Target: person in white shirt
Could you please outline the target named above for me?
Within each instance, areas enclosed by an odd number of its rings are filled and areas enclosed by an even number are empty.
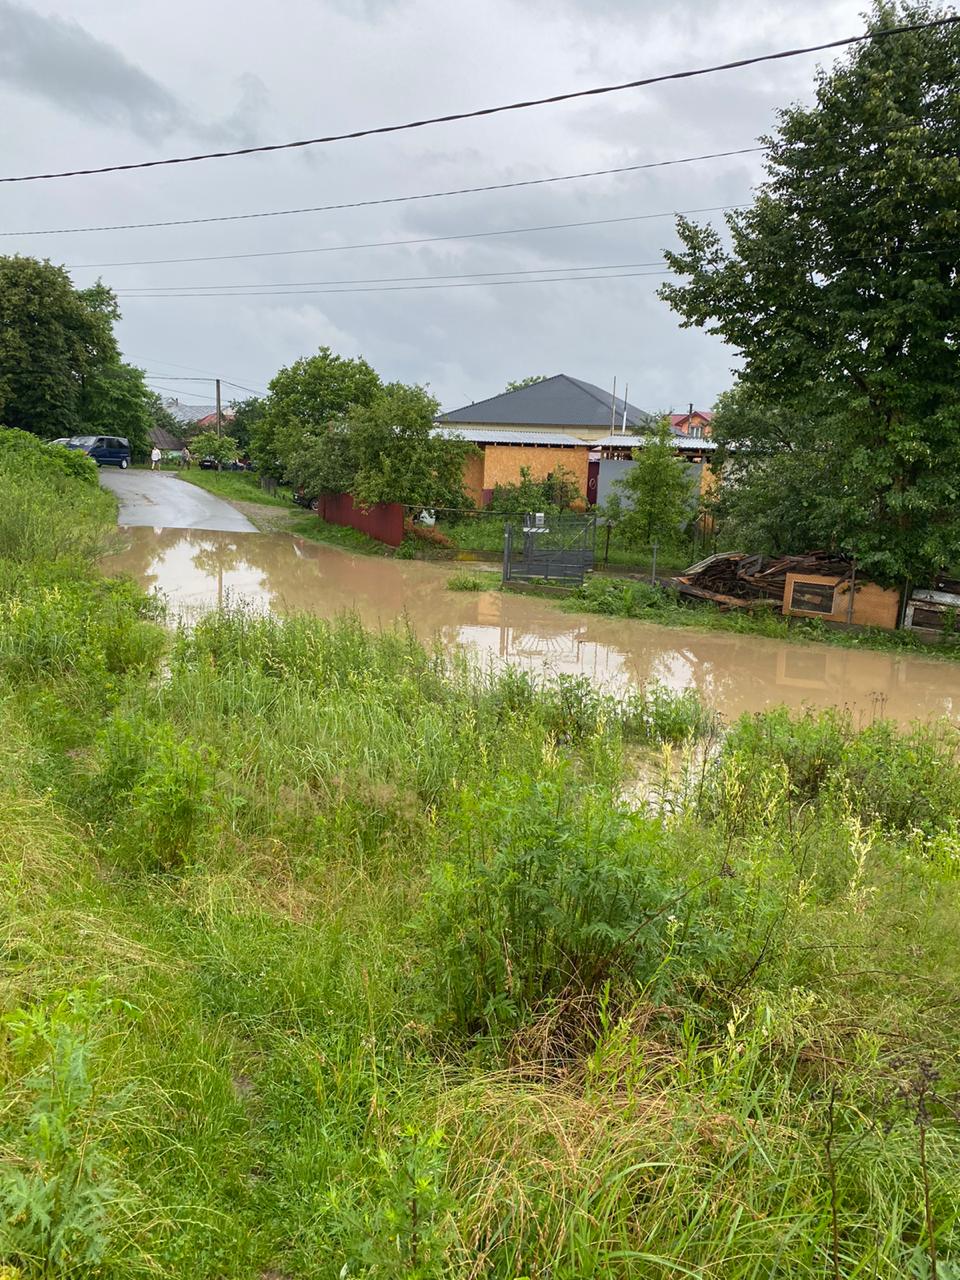
[[[158,470],[161,459],[161,452],[157,446],[154,446],[150,454],[151,462],[151,470]]]

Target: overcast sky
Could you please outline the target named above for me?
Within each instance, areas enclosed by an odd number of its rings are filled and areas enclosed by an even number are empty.
[[[643,272],[676,242],[671,218],[414,245],[354,249],[342,246],[722,206],[747,201],[762,168],[754,155],[608,177],[369,208],[208,225],[48,236],[4,235],[0,251],[32,254],[66,264],[81,287],[100,276],[121,295],[120,338],[125,355],[183,398],[210,401],[212,389],[186,376],[213,373],[262,390],[277,368],[326,344],[345,355],[363,354],[386,379],[428,383],[447,409],[495,394],[513,377],[564,372],[601,384],[629,382],[631,401],[651,411],[710,404],[730,384],[735,355],[714,337],[683,329],[656,293],[661,276],[426,289],[290,296],[137,298],[124,291],[215,284],[263,287],[421,277],[608,267]],[[846,36],[862,30],[861,0],[473,0],[166,0],[0,0],[0,176],[84,167],[315,136],[643,77]],[[144,171],[0,186],[0,231],[9,232],[247,213],[404,195],[661,160],[749,146],[774,124],[778,106],[809,98],[817,57],[804,58],[496,117],[322,147]],[[319,249],[294,255],[194,263],[90,267],[136,260]]]

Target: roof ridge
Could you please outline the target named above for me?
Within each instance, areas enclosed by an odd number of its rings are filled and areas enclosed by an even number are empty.
[[[464,405],[454,409],[444,411],[439,415],[441,419],[450,413],[459,412],[484,405],[508,395],[514,394],[528,389],[532,386],[538,385],[561,378],[568,378],[566,374],[558,374],[539,379],[537,383],[530,384],[526,387],[519,387],[511,389],[507,389],[478,401],[473,401],[468,405]]]

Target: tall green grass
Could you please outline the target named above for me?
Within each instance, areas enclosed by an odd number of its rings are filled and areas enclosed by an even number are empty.
[[[855,729],[843,715],[747,717],[724,735],[696,698],[653,687],[616,699],[575,678],[540,681],[513,669],[485,672],[420,644],[406,628],[370,633],[354,619],[264,618],[229,609],[167,636],[134,586],[100,579],[90,557],[110,517],[95,497],[88,550],[63,557],[30,533],[0,560],[0,1262],[11,1277],[482,1277],[922,1277],[949,1277],[960,1268],[958,1132],[960,776],[956,737],[949,725]],[[86,479],[55,475],[41,456],[0,469],[0,496],[43,506],[62,485],[83,512]],[[655,769],[663,775],[651,804],[627,800],[639,756]]]

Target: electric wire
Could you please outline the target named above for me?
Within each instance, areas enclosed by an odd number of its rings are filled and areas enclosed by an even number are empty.
[[[350,294],[374,292],[381,293],[446,289],[498,287],[502,286],[557,283],[635,278],[670,275],[675,273],[668,269],[655,271],[621,272],[599,275],[555,276],[540,279],[478,280],[459,283],[421,284],[393,286],[365,286],[356,288],[283,290],[262,290],[229,294],[215,293],[148,293],[125,295],[127,301],[212,298],[263,297],[305,297],[323,294]]]
[[[404,123],[379,126],[281,143],[266,144],[228,150],[62,171],[0,177],[0,184],[47,180],[153,168],[302,148],[354,140],[377,135],[391,134],[575,100],[602,96],[671,81],[678,81],[747,67],[958,24],[960,15],[952,15],[919,23],[904,24],[884,30],[875,30],[812,45],[773,52],[702,67],[644,77],[621,83],[604,85],[466,111],[428,117]]]
[[[66,264],[67,270],[90,270],[113,269],[132,266],[189,264],[206,262],[294,256],[389,247],[397,247],[538,232],[620,224],[714,212],[719,212],[748,207],[744,204],[737,204],[658,212],[533,226],[509,228],[374,242],[365,242],[343,245],[331,245],[307,248],[144,260]]]
[[[660,258],[652,261],[577,266],[568,264],[521,269],[505,269],[475,272],[469,271],[446,274],[433,274],[409,276],[371,277],[335,280],[285,281],[250,281],[237,284],[209,284],[160,286],[144,285],[115,290],[116,296],[125,297],[144,291],[161,293],[203,290],[227,291],[223,296],[230,296],[230,292],[237,290],[268,288],[303,288],[313,286],[343,286],[453,280],[505,276],[544,274],[550,272],[579,272],[661,267],[665,265],[664,260]]]
[[[41,236],[163,228],[241,221],[363,208],[443,198],[454,196],[530,187],[603,176],[615,175],[767,151],[767,146],[751,146],[736,149],[658,161],[537,178],[430,192],[286,209],[148,222],[16,231],[0,231],[0,238],[7,237]]]

